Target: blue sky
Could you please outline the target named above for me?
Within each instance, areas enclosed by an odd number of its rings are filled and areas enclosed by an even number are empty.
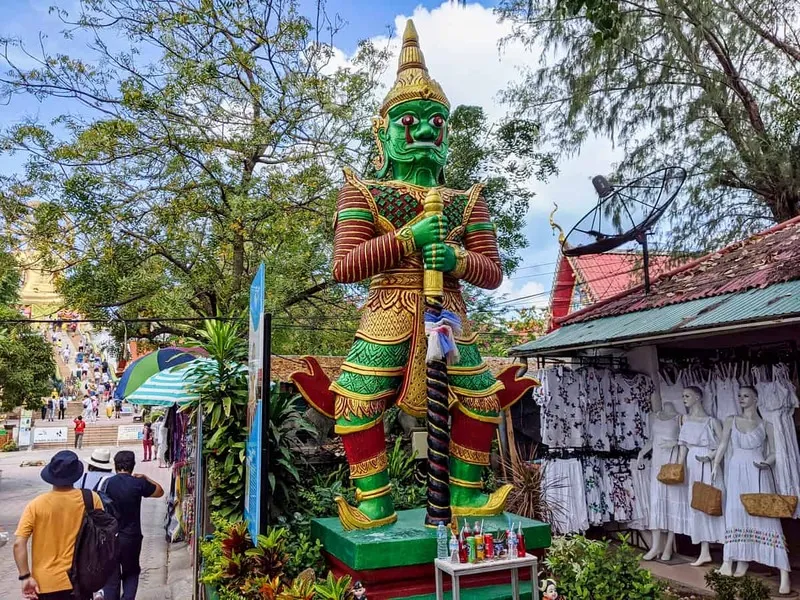
[[[507,25],[497,23],[491,11],[495,1],[474,2],[463,8],[445,0],[329,0],[327,12],[338,14],[347,24],[334,42],[345,57],[353,52],[359,40],[370,37],[385,41],[390,32],[402,27],[404,18],[414,17],[431,73],[443,86],[452,104],[475,104],[483,106],[492,119],[501,119],[508,109],[497,101],[497,94],[515,75],[520,67],[536,66],[539,55],[511,44],[500,56],[496,42],[510,31]],[[500,291],[509,298],[526,297],[512,306],[546,305],[548,299],[558,248],[548,222],[548,215],[555,201],[560,205],[556,220],[567,229],[596,202],[589,179],[596,174],[607,174],[620,155],[607,140],[591,140],[580,155],[561,162],[559,176],[544,184],[536,182],[532,185],[538,195],[529,210],[525,232],[529,243],[522,268],[504,283]],[[53,4],[75,10],[76,0],[3,0],[4,18],[0,24],[0,37],[22,37],[29,44],[37,45],[39,32],[45,33],[49,49],[74,54],[83,52],[83,43],[78,39],[67,42],[59,33],[63,26],[57,16],[49,13],[48,8]],[[56,115],[64,107],[52,102],[41,104],[29,98],[17,98],[8,106],[0,108],[0,128],[25,118],[36,117],[46,120]],[[7,174],[19,167],[19,158],[0,157],[0,173]],[[383,79],[389,85],[393,79],[393,68]],[[300,0],[302,7],[314,6],[313,0]]]

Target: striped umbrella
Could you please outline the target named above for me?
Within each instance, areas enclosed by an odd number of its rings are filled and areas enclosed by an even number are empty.
[[[193,374],[193,369],[187,368],[188,365],[183,364],[159,372],[151,376],[126,398],[130,403],[154,406],[170,406],[174,404],[184,404],[197,400],[199,396],[191,390],[197,381],[197,376]]]
[[[199,399],[199,395],[193,390],[199,378],[192,367],[194,363],[186,363],[165,370],[155,374],[148,379],[134,392],[125,398],[131,403],[154,406],[170,406],[174,404],[185,404]],[[213,359],[205,358],[196,358],[197,362],[217,363]],[[237,369],[245,370],[244,365],[236,365]]]
[[[149,353],[137,359],[126,368],[115,389],[114,396],[120,398],[127,397],[138,389],[149,378],[160,371],[192,361],[197,358],[195,349],[172,347],[167,347]]]

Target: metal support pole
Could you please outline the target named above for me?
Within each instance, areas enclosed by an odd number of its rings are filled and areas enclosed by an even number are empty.
[[[260,497],[260,516],[259,531],[266,533],[269,521],[269,513],[271,501],[271,490],[268,477],[269,471],[269,424],[271,384],[271,313],[263,312],[264,331],[263,340],[263,355],[261,390],[261,400],[262,404],[261,441],[260,480],[262,487]]]
[[[193,597],[198,600],[203,598],[202,586],[199,581],[201,561],[200,545],[204,537],[203,531],[205,522],[204,503],[205,494],[203,489],[204,485],[202,452],[203,442],[203,409],[202,404],[198,403],[196,414],[196,430],[195,485],[195,511],[193,541],[194,545],[193,552],[193,582],[194,586]]]

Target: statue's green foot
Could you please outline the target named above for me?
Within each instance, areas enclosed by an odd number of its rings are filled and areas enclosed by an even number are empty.
[[[356,490],[356,499],[359,503],[358,508],[350,506],[344,498],[338,496],[335,500],[337,504],[339,518],[344,530],[365,529],[375,528],[394,523],[397,519],[397,515],[394,509],[391,493],[391,483],[380,488],[369,491]]]
[[[513,489],[511,484],[504,485],[490,495],[484,494],[477,487],[464,487],[460,485],[451,483],[451,508],[453,516],[459,517],[470,516],[492,516],[502,513],[505,509],[508,496]]]

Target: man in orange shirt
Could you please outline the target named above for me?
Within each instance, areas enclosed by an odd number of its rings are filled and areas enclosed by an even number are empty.
[[[83,520],[85,509],[81,490],[72,486],[83,475],[83,465],[75,453],[68,450],[57,452],[41,473],[42,479],[52,485],[52,490],[38,496],[25,507],[17,529],[13,550],[21,584],[23,597],[41,600],[87,600],[74,597],[72,587],[68,574],[72,564],[76,539]],[[92,492],[95,509],[102,510],[102,502],[97,493]],[[31,538],[32,565],[29,569],[27,541]]]

